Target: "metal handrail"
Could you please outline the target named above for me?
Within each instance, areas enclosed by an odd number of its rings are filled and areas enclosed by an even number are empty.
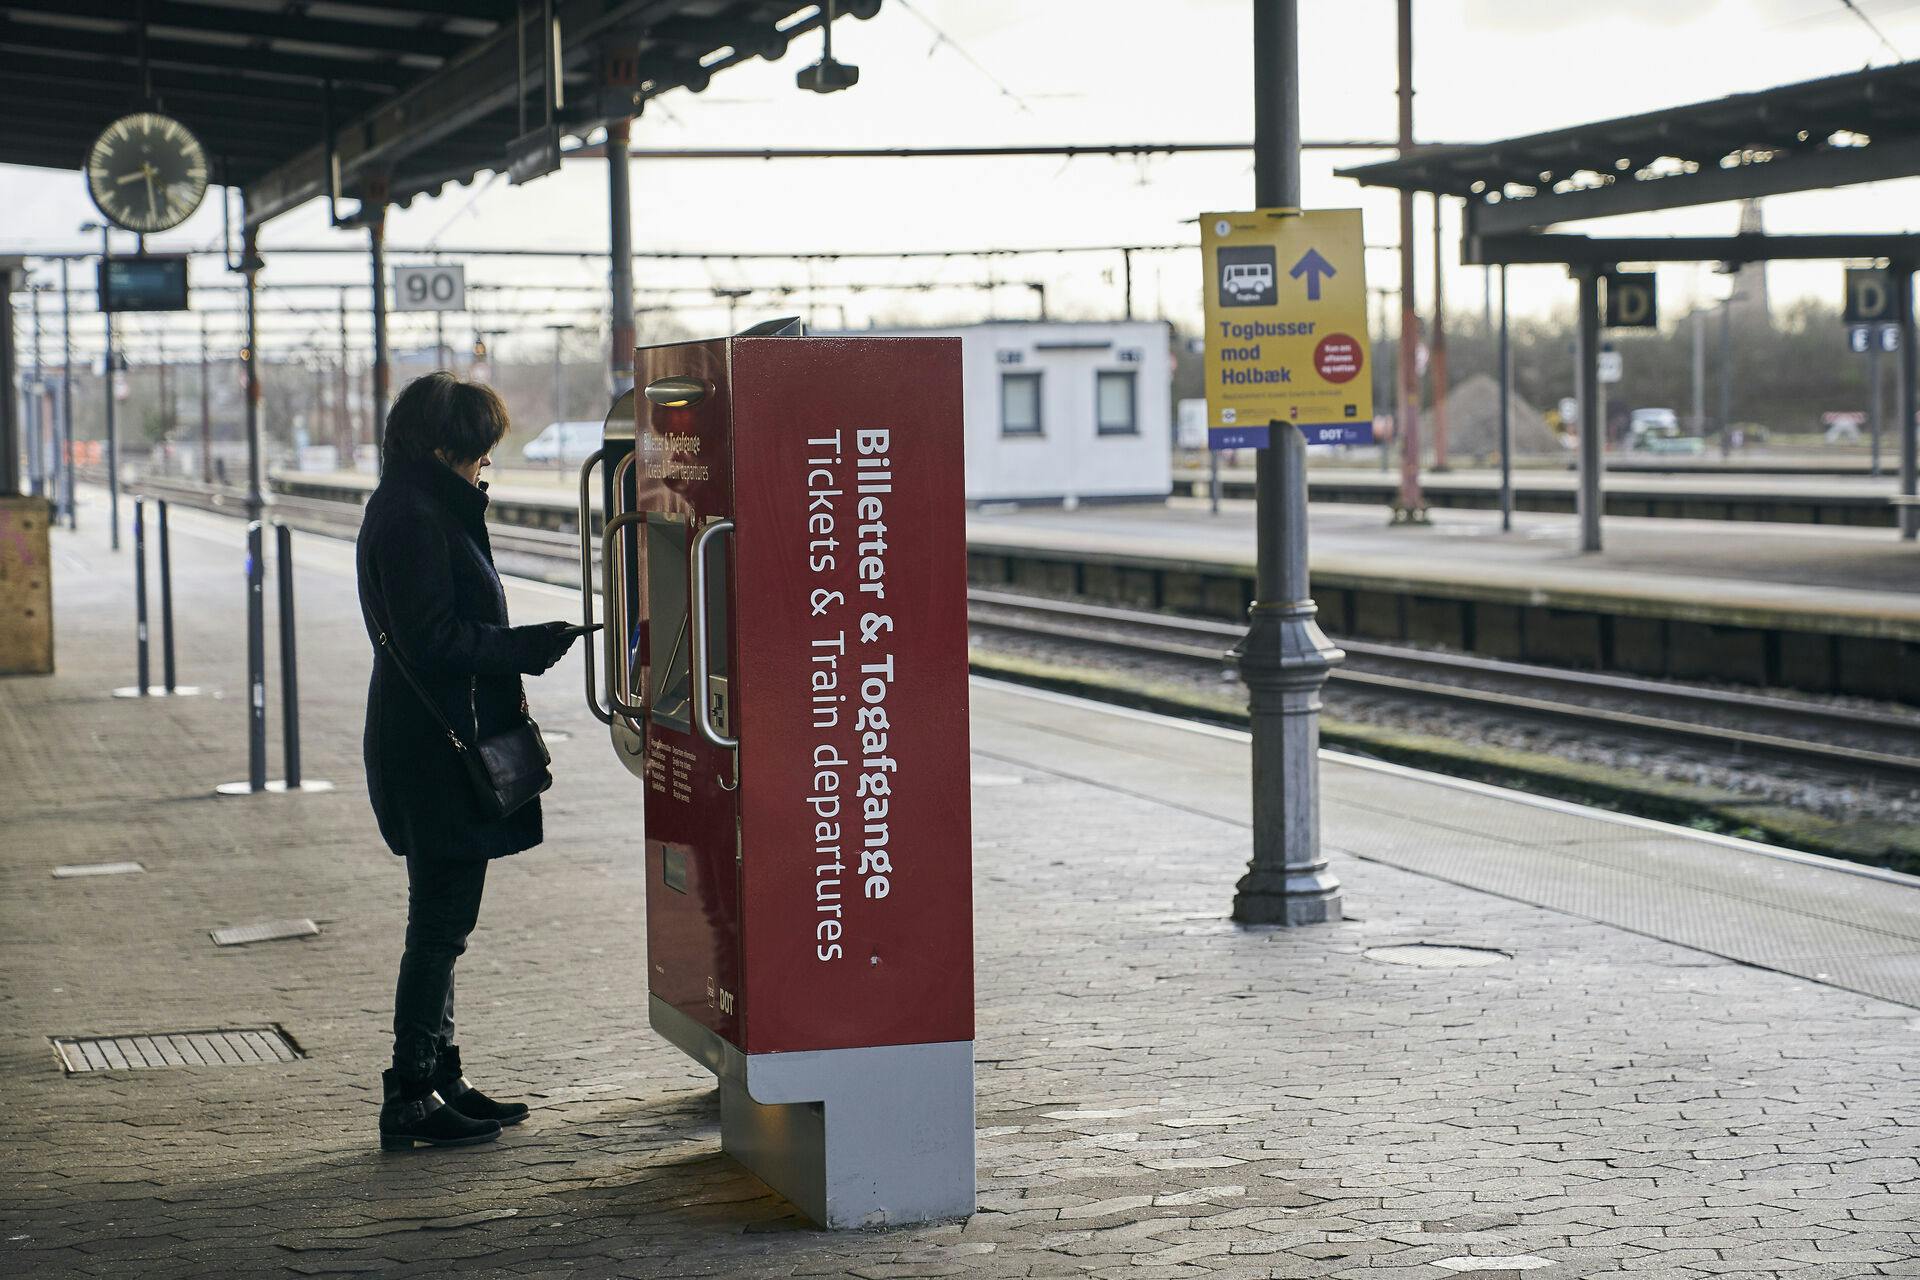
[[[615,517],[603,526],[601,550],[603,583],[603,595],[606,600],[607,624],[604,630],[604,656],[608,667],[607,700],[614,712],[625,718],[632,729],[642,733],[649,710],[645,704],[632,701],[630,656],[627,650],[629,624],[624,592],[625,567],[623,550],[616,538],[628,526],[642,524],[647,516],[642,512],[627,512]],[[621,589],[616,591],[616,566]]]
[[[706,550],[710,540],[735,529],[732,519],[721,519],[710,523],[695,535],[690,548],[691,609],[692,627],[690,641],[690,678],[695,724],[701,736],[713,745],[728,750],[738,749],[739,739],[721,733],[713,726],[708,695],[707,583]]]
[[[602,448],[594,451],[583,463],[580,470],[578,513],[580,585],[584,625],[590,637],[594,621],[594,609],[592,591],[592,556],[590,494],[590,478],[593,471],[604,458],[606,450]],[[612,714],[601,706],[596,686],[595,665],[590,645],[584,661],[586,699],[592,713],[604,724],[612,725]]]

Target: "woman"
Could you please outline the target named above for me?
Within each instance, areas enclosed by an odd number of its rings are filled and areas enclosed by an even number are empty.
[[[489,861],[541,843],[541,814],[537,798],[497,821],[481,815],[447,725],[472,742],[513,727],[526,712],[521,674],[543,674],[563,656],[579,632],[564,621],[512,628],[483,517],[489,501],[478,476],[510,425],[505,406],[492,389],[436,371],[411,383],[396,400],[387,421],[381,481],[367,502],[357,549],[359,601],[375,652],[364,741],[368,790],[383,838],[408,869],[408,920],[395,1000],[393,1065],[385,1074],[379,1129],[385,1149],[486,1142],[528,1114],[524,1104],[496,1102],[466,1082],[453,1036],[453,969],[476,922]]]

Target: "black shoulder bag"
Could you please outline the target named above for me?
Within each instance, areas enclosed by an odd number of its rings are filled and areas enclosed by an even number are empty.
[[[520,723],[507,730],[469,743],[460,736],[402,658],[383,624],[376,639],[443,729],[469,776],[471,793],[480,812],[489,820],[502,820],[551,787],[550,756],[538,726],[532,718],[523,692]]]

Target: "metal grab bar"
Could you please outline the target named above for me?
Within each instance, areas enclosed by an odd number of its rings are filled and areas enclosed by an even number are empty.
[[[710,540],[735,529],[732,519],[722,519],[710,523],[695,535],[690,548],[691,609],[690,678],[695,724],[701,736],[713,745],[728,750],[737,750],[739,738],[724,735],[717,731],[712,722],[709,698],[708,641],[706,618],[708,600],[706,552]]]
[[[601,545],[603,592],[606,602],[607,624],[604,630],[604,655],[608,668],[607,699],[614,712],[624,717],[636,732],[644,732],[643,721],[649,714],[646,704],[632,702],[630,655],[627,650],[629,625],[624,593],[625,566],[623,553],[616,539],[625,528],[643,523],[647,515],[641,512],[628,512],[615,517],[603,526]],[[615,566],[618,566],[620,591],[616,592]]]
[[[592,591],[592,549],[590,491],[590,478],[593,471],[604,458],[606,450],[602,448],[594,451],[583,463],[580,470],[578,510],[578,523],[580,547],[580,583],[583,623],[588,629],[589,637],[594,623],[594,609]],[[596,685],[595,665],[590,646],[584,662],[586,700],[592,713],[604,724],[612,725],[612,714],[601,706]]]

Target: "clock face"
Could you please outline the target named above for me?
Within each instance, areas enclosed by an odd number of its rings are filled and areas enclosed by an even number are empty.
[[[125,229],[143,233],[159,232],[180,224],[194,212],[204,196],[208,180],[207,155],[196,137],[180,122],[156,113],[137,113],[124,116],[107,127],[93,144],[86,167],[89,190],[96,205],[109,220]]]

